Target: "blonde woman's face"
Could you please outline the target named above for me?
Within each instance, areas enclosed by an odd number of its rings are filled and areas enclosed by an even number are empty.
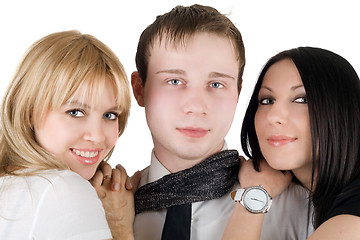
[[[93,104],[92,98],[80,89],[72,98],[72,102],[67,102],[58,109],[48,111],[45,115],[42,121],[34,124],[36,139],[42,147],[69,166],[71,170],[77,173],[87,180],[93,176],[99,164],[114,146],[118,138],[119,129],[118,128],[118,119],[119,111],[116,103],[115,94],[110,84],[106,84],[101,93],[101,97]]]

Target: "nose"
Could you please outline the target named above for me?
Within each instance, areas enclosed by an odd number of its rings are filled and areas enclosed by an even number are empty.
[[[196,115],[203,116],[207,114],[207,107],[206,98],[206,94],[200,91],[194,89],[190,91],[188,91],[187,96],[185,99],[184,106],[184,113],[187,114],[192,115]]]
[[[95,144],[101,143],[101,142],[105,141],[105,130],[103,124],[101,120],[98,120],[94,121],[89,121],[88,123],[84,124],[84,139],[88,141],[92,142]]]
[[[278,124],[276,125],[286,124],[287,118],[288,118],[289,110],[288,108],[289,106],[275,102],[271,107],[268,112],[267,114],[267,118],[271,124]]]

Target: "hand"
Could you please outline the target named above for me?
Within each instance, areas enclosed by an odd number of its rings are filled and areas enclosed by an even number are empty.
[[[105,179],[111,179],[111,190],[115,191],[119,191],[120,187],[120,171],[117,171],[110,166],[107,162],[102,161],[99,166],[98,169],[92,179],[90,179],[90,182],[97,192],[99,192],[98,191],[102,185]],[[127,190],[131,190],[136,191],[138,187],[139,181],[140,183],[141,173],[138,171],[134,173],[134,174],[131,178],[127,177],[125,183],[125,187]],[[120,169],[123,168],[121,165],[117,165],[116,168]]]
[[[246,161],[244,157],[240,157],[241,165],[238,176],[240,184],[243,187],[257,186],[261,185],[267,190],[271,197],[275,198],[282,193],[290,183],[292,179],[292,174],[288,171],[283,172],[278,170],[272,169],[265,160],[261,160],[259,166],[260,171],[258,173],[254,168],[251,159],[247,160]]]
[[[119,166],[115,169],[111,169],[110,165],[104,164],[102,167],[103,170],[99,172],[97,177],[92,179],[92,183],[97,187],[97,191],[98,195],[101,200],[106,214],[106,218],[112,233],[113,239],[133,239],[133,224],[135,215],[134,202],[134,189],[132,186],[132,190],[128,190],[125,186],[125,183],[129,181],[130,178],[128,177],[125,169],[121,166]],[[114,190],[114,182],[119,185]],[[111,176],[110,174],[104,175],[105,173],[109,173],[109,166],[111,171]],[[101,175],[106,177],[102,177],[103,181],[98,179]],[[99,184],[100,181],[103,184]]]

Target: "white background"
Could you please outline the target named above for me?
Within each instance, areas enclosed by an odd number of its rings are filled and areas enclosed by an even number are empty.
[[[299,46],[309,46],[326,48],[343,56],[353,65],[358,74],[360,73],[360,26],[360,17],[358,4],[356,0],[344,0],[340,1],[324,0],[281,1],[277,0],[220,0],[216,1],[206,0],[195,1],[191,0],[160,0],[156,1],[144,0],[132,0],[128,1],[118,0],[63,0],[59,1],[47,0],[0,0],[0,94],[1,98],[16,69],[18,64],[24,53],[31,44],[45,35],[58,31],[77,29],[83,33],[90,33],[106,44],[117,54],[126,69],[129,79],[132,71],[136,70],[134,60],[138,39],[145,27],[152,23],[157,15],[167,12],[176,5],[191,5],[195,3],[212,6],[218,9],[221,13],[230,14],[229,17],[241,31],[245,45],[247,62],[245,67],[243,89],[240,95],[238,107],[232,127],[226,139],[229,147],[241,151],[239,135],[243,116],[250,95],[258,74],[268,58],[280,51]],[[110,162],[114,166],[120,162],[125,167],[129,174],[144,168],[149,164],[152,147],[151,137],[145,119],[144,109],[139,107],[133,97],[131,114],[127,128],[119,140]]]

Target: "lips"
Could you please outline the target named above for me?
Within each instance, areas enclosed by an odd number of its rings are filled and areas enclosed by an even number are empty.
[[[297,140],[298,139],[294,137],[282,136],[272,136],[267,139],[267,140],[270,145],[275,147],[279,147],[293,142]]]
[[[100,156],[99,155],[101,150],[87,150],[75,149],[71,149],[72,154],[76,157],[77,160],[87,165],[92,165],[98,162]]]
[[[188,137],[195,138],[200,138],[206,136],[209,131],[205,129],[201,128],[197,128],[190,127],[186,128],[178,128],[177,130],[184,135]]]

